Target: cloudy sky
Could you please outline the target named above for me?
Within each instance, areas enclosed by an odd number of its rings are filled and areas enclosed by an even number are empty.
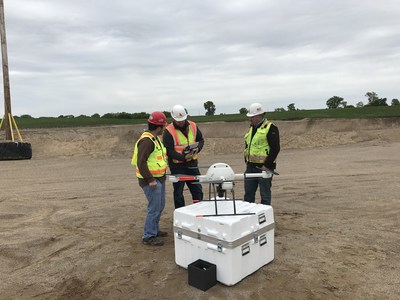
[[[295,102],[295,107],[301,109],[326,108],[326,100],[333,96],[340,96],[353,105],[360,101],[367,103],[366,92],[373,91],[390,103],[393,98],[400,99],[400,2],[396,0],[300,0],[145,0],[4,0],[13,115],[29,114],[35,117],[120,112],[150,112],[155,110],[170,111],[174,104],[185,105],[191,115],[205,114],[204,102],[213,100],[217,113],[238,113],[240,108],[247,107],[253,102],[262,102],[268,112]]]

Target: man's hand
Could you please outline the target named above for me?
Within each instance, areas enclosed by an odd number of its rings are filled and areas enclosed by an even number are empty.
[[[154,189],[156,188],[157,184],[157,180],[155,180],[150,182],[149,181],[149,186]]]
[[[191,152],[185,155],[185,161],[189,161],[192,160],[193,156],[193,153]]]

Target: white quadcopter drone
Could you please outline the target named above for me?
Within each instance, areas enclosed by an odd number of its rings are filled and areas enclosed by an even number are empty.
[[[235,200],[234,189],[234,185],[235,181],[242,180],[264,178],[271,178],[274,174],[278,175],[278,173],[271,171],[263,171],[260,173],[247,173],[235,174],[232,168],[227,163],[215,163],[209,167],[205,175],[199,175],[195,176],[189,175],[169,175],[169,180],[173,183],[180,181],[197,181],[198,184],[210,184],[209,195],[209,200],[201,200],[204,201],[215,201],[215,215],[206,215],[209,216],[220,216],[222,215],[217,213],[217,201],[233,201],[234,214],[222,214],[225,215],[243,215],[236,213],[236,209]],[[227,199],[227,191],[232,192],[232,199]],[[211,193],[213,190],[213,198]]]
[[[216,163],[211,165],[205,175],[199,175],[195,176],[187,175],[169,175],[169,180],[174,183],[175,182],[181,181],[198,180],[199,183],[222,184],[221,188],[224,190],[232,190],[234,181],[247,179],[252,178],[271,178],[273,174],[278,174],[272,171],[263,171],[260,173],[249,173],[235,174],[232,168],[228,164],[224,163]]]

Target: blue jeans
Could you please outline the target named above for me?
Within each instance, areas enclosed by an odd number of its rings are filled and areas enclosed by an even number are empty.
[[[260,188],[261,204],[271,205],[271,197],[272,177],[270,178],[250,178],[245,180],[244,185],[245,192],[244,197],[244,201],[251,202],[255,202],[255,195],[259,185]],[[263,171],[255,166],[256,165],[247,164],[245,173],[260,173]]]
[[[165,182],[161,182],[160,180],[157,180],[157,186],[154,188],[152,188],[148,185],[142,188],[148,201],[146,220],[145,221],[143,239],[146,239],[151,237],[155,237],[159,231],[159,223],[162,212],[165,206]]]
[[[201,184],[195,183],[196,181],[179,181],[173,184],[174,192],[173,192],[175,208],[179,208],[185,206],[185,202],[183,193],[185,184],[185,182],[188,187],[192,196],[192,200],[199,200],[199,201],[203,200],[203,193]],[[175,167],[170,168],[171,174],[177,174],[194,175],[192,176],[200,175],[199,169],[195,167],[193,168],[183,167],[177,167],[173,166]]]

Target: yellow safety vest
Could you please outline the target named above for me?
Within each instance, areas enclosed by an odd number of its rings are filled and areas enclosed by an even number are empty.
[[[131,163],[136,169],[136,176],[139,178],[145,178],[141,174],[137,164],[137,159],[138,145],[139,141],[144,138],[148,138],[152,140],[154,144],[154,149],[148,158],[147,162],[147,166],[149,170],[153,177],[161,177],[166,174],[167,166],[166,149],[163,144],[159,139],[155,137],[149,132],[144,132],[136,143],[135,146],[133,155]]]
[[[252,125],[247,132],[244,137],[246,143],[246,147],[244,151],[245,161],[253,163],[263,163],[268,155],[270,150],[270,145],[268,144],[267,135],[272,124],[272,123],[265,119],[262,124],[257,130],[252,139],[253,127]]]
[[[197,127],[195,123],[191,121],[189,121],[188,136],[187,138],[181,131],[182,130],[176,130],[176,129],[172,123],[167,126],[166,129],[171,135],[173,137],[174,143],[174,150],[179,153],[183,153],[184,149],[188,146],[192,144],[196,143]],[[184,161],[177,160],[173,159],[172,161],[175,163],[183,163]],[[197,154],[195,154],[192,159],[194,160],[197,159]]]

